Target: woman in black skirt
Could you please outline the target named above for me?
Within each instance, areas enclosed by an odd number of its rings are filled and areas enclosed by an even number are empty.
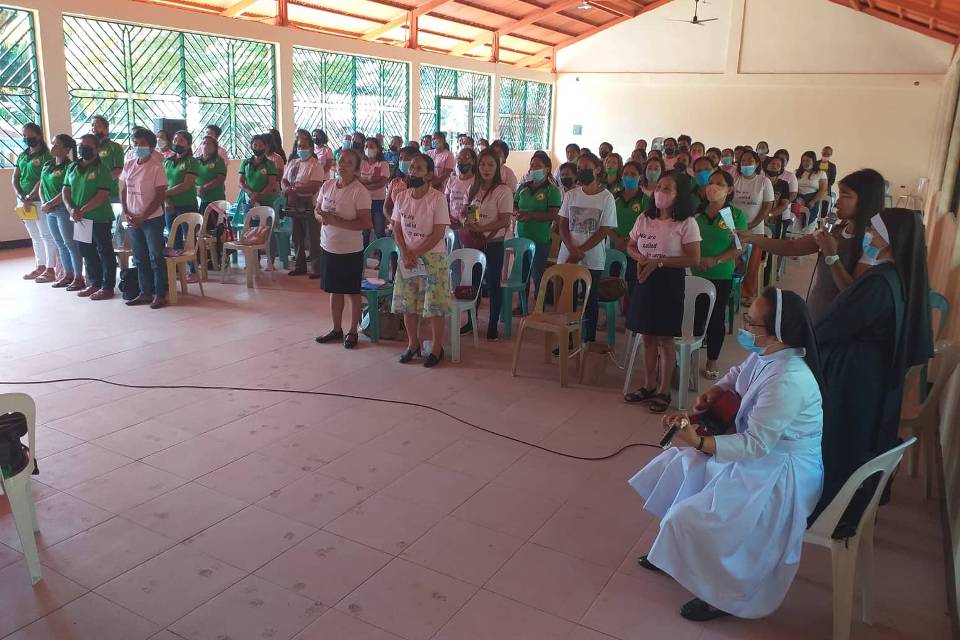
[[[700,264],[700,230],[693,216],[690,179],[684,172],[671,171],[660,177],[653,194],[653,203],[638,217],[630,235],[628,253],[637,263],[637,284],[631,296],[626,322],[627,329],[642,335],[644,350],[644,384],[637,391],[625,394],[625,402],[646,404],[652,413],[664,413],[671,404],[670,384],[676,360],[674,338],[680,335],[684,306],[685,269]]]
[[[364,268],[363,255],[363,230],[372,228],[371,199],[368,189],[357,180],[361,163],[360,155],[354,150],[344,149],[338,161],[338,179],[326,181],[318,194],[315,216],[321,222],[320,241],[321,252],[320,263],[320,279],[323,290],[330,294],[330,309],[333,325],[333,330],[315,339],[319,343],[327,343],[342,340],[345,348],[352,349],[358,344],[358,329],[361,313],[361,286]],[[342,320],[346,295],[350,300],[351,320],[350,331],[344,334]]]

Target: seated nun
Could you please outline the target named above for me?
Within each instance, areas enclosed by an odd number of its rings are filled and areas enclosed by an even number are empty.
[[[669,574],[696,597],[680,608],[681,617],[701,622],[727,615],[755,619],[772,613],[781,604],[797,572],[807,519],[817,504],[823,486],[821,374],[818,353],[811,320],[803,298],[792,292],[768,287],[747,312],[737,341],[751,354],[698,399],[694,412],[708,411],[712,405],[734,398],[735,428],[729,435],[701,436],[683,413],[664,417],[665,430],[683,424],[673,437],[673,445],[647,464],[628,482],[646,500],[645,508],[661,518],[660,529],[648,554],[639,559],[640,565],[652,571]]]

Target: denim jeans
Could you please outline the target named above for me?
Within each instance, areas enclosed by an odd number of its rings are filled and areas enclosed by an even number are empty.
[[[111,291],[116,287],[117,261],[112,240],[113,222],[93,222],[92,243],[79,242],[78,246],[86,264],[87,278],[87,285]]]
[[[175,206],[169,209],[164,208],[164,218],[167,231],[170,232],[174,221],[180,214],[191,212],[196,212],[196,205],[184,205],[182,206]],[[178,249],[182,249],[184,245],[186,232],[186,227],[182,225],[178,228],[175,240],[174,248]]]
[[[165,247],[164,234],[165,223],[163,217],[157,217],[146,221],[138,227],[129,227],[127,231],[131,239],[134,261],[137,271],[141,297],[156,296],[163,297],[167,296],[168,286],[166,264],[163,252]]]
[[[64,205],[60,204],[48,214],[48,226],[59,251],[61,260],[65,273],[77,276],[83,276],[83,263],[78,244],[73,237],[74,224]]]
[[[373,240],[385,237],[386,233],[386,220],[384,214],[384,200],[373,200],[371,206],[371,212],[373,228],[363,230],[364,248],[366,248]]]
[[[484,281],[489,299],[489,323],[490,327],[496,327],[499,323],[502,301],[502,291],[501,284],[505,250],[503,240],[489,241],[483,251],[487,261]],[[473,281],[473,286],[479,286],[478,278],[479,266],[474,270]]]
[[[545,271],[548,258],[552,243],[536,243],[532,266],[529,256],[529,252],[524,254],[522,273],[524,279],[529,278],[524,296],[529,296],[530,281],[533,283],[534,291],[534,302],[538,298],[541,280]]]

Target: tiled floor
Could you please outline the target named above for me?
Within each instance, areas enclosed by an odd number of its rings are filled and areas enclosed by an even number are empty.
[[[690,596],[673,581],[638,569],[634,559],[648,548],[658,527],[624,480],[656,452],[636,447],[609,461],[583,461],[560,457],[477,430],[429,410],[345,397],[358,394],[428,404],[500,433],[574,453],[602,456],[629,442],[655,443],[659,436],[658,419],[619,400],[620,371],[609,365],[599,387],[558,387],[555,365],[543,365],[538,340],[524,353],[519,378],[508,375],[512,341],[464,347],[464,360],[432,370],[396,364],[399,343],[362,344],[353,352],[312,342],[327,327],[325,299],[313,282],[278,274],[254,291],[234,283],[209,282],[206,297],[186,296],[182,305],[159,311],[125,308],[120,300],[96,303],[18,279],[28,268],[28,251],[0,252],[0,379],[22,380],[94,376],[129,383],[218,385],[315,390],[342,396],[308,396],[261,392],[123,389],[95,383],[64,383],[0,388],[30,392],[38,400],[40,474],[35,484],[44,580],[31,589],[6,501],[0,498],[0,637],[12,640],[588,640],[766,638],[829,638],[831,621],[830,562],[825,552],[807,547],[799,576],[780,611],[760,621],[721,620],[704,626],[683,622],[676,611]],[[872,627],[856,623],[854,638],[945,638],[949,635],[938,503],[924,500],[918,483],[901,475],[892,505],[882,510],[877,531],[876,622]],[[805,290],[808,265],[791,262],[788,281]],[[730,364],[744,355],[730,339],[722,362]]]

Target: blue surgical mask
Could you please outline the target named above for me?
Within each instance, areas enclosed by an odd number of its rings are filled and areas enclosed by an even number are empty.
[[[762,353],[766,348],[756,344],[756,336],[745,329],[740,329],[737,338],[737,340],[741,347],[750,352],[755,353]]]
[[[712,170],[704,170],[697,172],[695,176],[697,184],[700,186],[706,186],[709,182],[710,178],[712,174]]]
[[[313,155],[309,149],[298,149],[297,154],[299,158],[304,160],[307,159]]]
[[[435,150],[439,148],[441,144],[439,140],[432,140],[431,143],[431,148]]]
[[[147,159],[151,154],[152,150],[148,147],[136,146],[138,147],[134,147],[134,154],[137,159]]]
[[[862,245],[862,255],[859,261],[865,264],[873,266],[880,264],[878,257],[880,250],[872,244],[873,237],[871,232],[865,232]]]
[[[540,182],[544,179],[545,175],[544,170],[540,169],[530,170],[528,174],[530,181],[535,182]]]
[[[721,165],[728,166],[732,165],[734,161],[732,157],[727,156],[725,157],[721,157],[720,160]]]
[[[404,174],[407,174],[411,165],[411,161],[407,160],[400,160],[398,167],[399,171]]]
[[[740,171],[742,175],[747,177],[752,176],[755,172],[757,167],[754,164],[749,166],[741,166]]]
[[[633,191],[637,189],[639,185],[639,178],[631,176],[623,176],[621,180],[623,187],[628,191]]]
[[[647,170],[645,173],[648,184],[653,184],[657,182],[660,178],[661,172],[657,170]]]

